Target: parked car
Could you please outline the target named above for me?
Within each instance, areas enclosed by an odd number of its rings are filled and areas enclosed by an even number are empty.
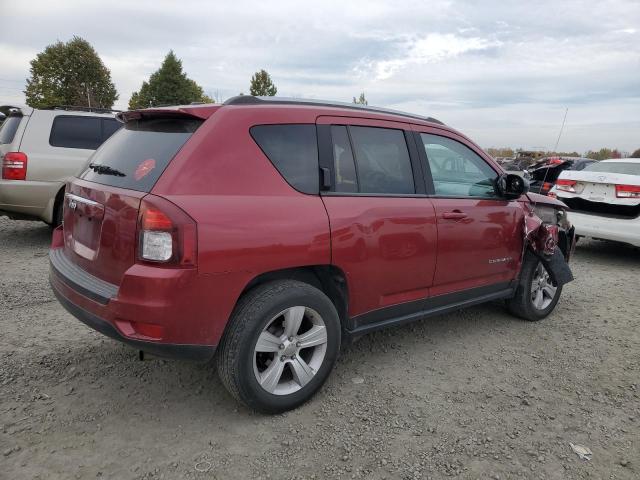
[[[2,176],[0,180],[0,214],[16,219],[42,220],[54,226],[60,225],[62,215],[62,204],[66,179],[83,169],[88,158],[100,144],[122,126],[115,118],[115,111],[77,107],[57,107],[49,109],[35,109],[28,107],[2,106],[0,109],[7,117],[0,128],[0,161],[2,165]]]
[[[547,195],[554,185],[561,172],[568,170],[574,170],[579,171],[583,169],[588,165],[595,162],[595,160],[586,158],[574,157],[548,157],[530,167],[528,171],[531,180],[530,185],[530,191],[544,195]]]
[[[531,321],[542,319],[553,310],[563,289],[553,265],[566,265],[574,239],[561,202],[550,198],[526,194],[526,180],[507,174],[470,139],[434,119],[356,105],[242,96],[218,105],[196,105],[139,110],[119,114],[125,126],[96,151],[90,166],[67,184],[63,226],[55,230],[50,255],[52,288],[62,305],[84,323],[105,334],[151,354],[207,360],[215,355],[222,382],[237,399],[260,412],[279,412],[296,407],[311,397],[329,376],[343,342],[375,330],[491,300],[504,299],[514,314]],[[557,264],[533,253],[528,242],[537,217],[529,214],[534,210],[545,219],[546,229],[558,238],[542,238]]]
[[[640,247],[640,159],[635,158],[604,160],[587,165],[582,171],[567,170],[561,173],[550,194],[561,200],[571,208],[570,216],[575,227],[577,235],[627,243]]]

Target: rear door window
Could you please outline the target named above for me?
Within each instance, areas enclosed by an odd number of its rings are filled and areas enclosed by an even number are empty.
[[[123,124],[115,119],[105,118],[101,119],[102,123],[102,133],[101,138],[102,142],[106,141],[110,136],[114,134],[117,130],[121,128]]]
[[[353,147],[359,188],[359,192],[364,193],[399,194],[415,194],[413,171],[403,130],[373,127],[350,126],[349,130]]]
[[[333,156],[335,168],[335,192],[355,193],[358,192],[358,185],[357,176],[354,159],[346,126],[332,126],[331,131],[333,147]]]
[[[180,149],[203,122],[199,119],[181,117],[177,118],[158,117],[129,121],[100,147],[91,158],[88,168],[79,176],[83,179],[106,185],[145,192],[149,192],[167,166]]]
[[[22,115],[12,115],[5,119],[5,120],[0,127],[0,144],[8,144],[12,143],[17,130],[21,121],[23,117]]]
[[[309,194],[319,194],[319,173],[316,129],[315,125],[299,124],[281,124],[279,125],[257,125],[250,129],[251,136],[274,166],[289,184],[298,191]]]
[[[102,136],[102,125],[100,117],[78,116],[70,116],[62,115],[54,118],[49,140],[50,145],[56,147],[86,149],[94,150],[103,143]]]

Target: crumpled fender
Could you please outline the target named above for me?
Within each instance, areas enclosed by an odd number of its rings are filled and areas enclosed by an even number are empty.
[[[559,229],[558,225],[552,225],[544,222],[532,211],[524,217],[524,237],[522,257],[524,259],[527,249],[540,258],[557,286],[561,286],[573,280],[573,275],[565,257],[558,245],[559,233]]]

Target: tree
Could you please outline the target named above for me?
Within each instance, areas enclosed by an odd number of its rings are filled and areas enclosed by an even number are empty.
[[[368,101],[366,100],[364,92],[362,92],[358,98],[354,97],[353,98],[353,103],[356,104],[364,105],[368,105]]]
[[[117,91],[111,79],[110,72],[103,63],[94,48],[84,39],[75,36],[66,43],[60,41],[48,46],[32,60],[30,70],[31,76],[27,81],[25,92],[27,104],[35,108],[42,108],[57,105],[69,105],[89,107],[111,108],[118,97]]]
[[[621,158],[621,153],[616,149],[602,148],[598,151],[591,151],[587,152],[586,157],[591,159],[600,160],[616,158]]]
[[[640,158],[640,148],[636,150],[630,155],[631,157],[632,158]]]
[[[493,157],[494,158],[500,157],[509,158],[514,156],[514,150],[508,147],[503,147],[497,148],[495,147],[491,147],[487,149],[487,153]]]
[[[155,106],[189,104],[193,102],[213,103],[212,99],[205,94],[202,88],[193,80],[188,78],[182,67],[182,63],[171,49],[166,56],[160,68],[150,76],[149,81],[144,81],[139,91],[133,93],[129,102],[129,109],[145,108]]]
[[[273,82],[268,72],[262,69],[252,76],[249,89],[250,95],[255,96],[275,96],[277,92],[277,88]]]

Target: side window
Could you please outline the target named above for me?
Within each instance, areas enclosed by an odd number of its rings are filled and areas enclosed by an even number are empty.
[[[434,185],[435,194],[441,196],[464,197],[489,197],[496,196],[494,189],[494,184],[497,174],[481,157],[460,142],[445,137],[421,133],[421,137],[424,145]]]
[[[106,141],[113,134],[122,127],[123,123],[122,123],[115,119],[110,119],[102,119],[102,142]]]
[[[53,123],[49,139],[50,146],[58,147],[88,149],[94,150],[102,144],[101,119],[97,117],[79,116],[65,116],[55,116]]]
[[[406,194],[415,194],[415,189],[412,168],[403,130],[372,127],[349,126],[358,177],[359,191],[363,193]]]
[[[12,143],[18,128],[22,119],[22,115],[9,115],[1,125],[0,128],[0,144],[8,144]]]
[[[349,192],[351,193],[358,192],[358,186],[357,177],[353,155],[346,126],[332,126],[331,131],[333,147],[333,156],[335,168],[335,192]]]
[[[255,126],[250,129],[251,136],[279,172],[292,187],[304,193],[313,194],[319,194],[319,174],[317,142],[315,125],[299,124],[282,124],[280,125],[263,125]]]

